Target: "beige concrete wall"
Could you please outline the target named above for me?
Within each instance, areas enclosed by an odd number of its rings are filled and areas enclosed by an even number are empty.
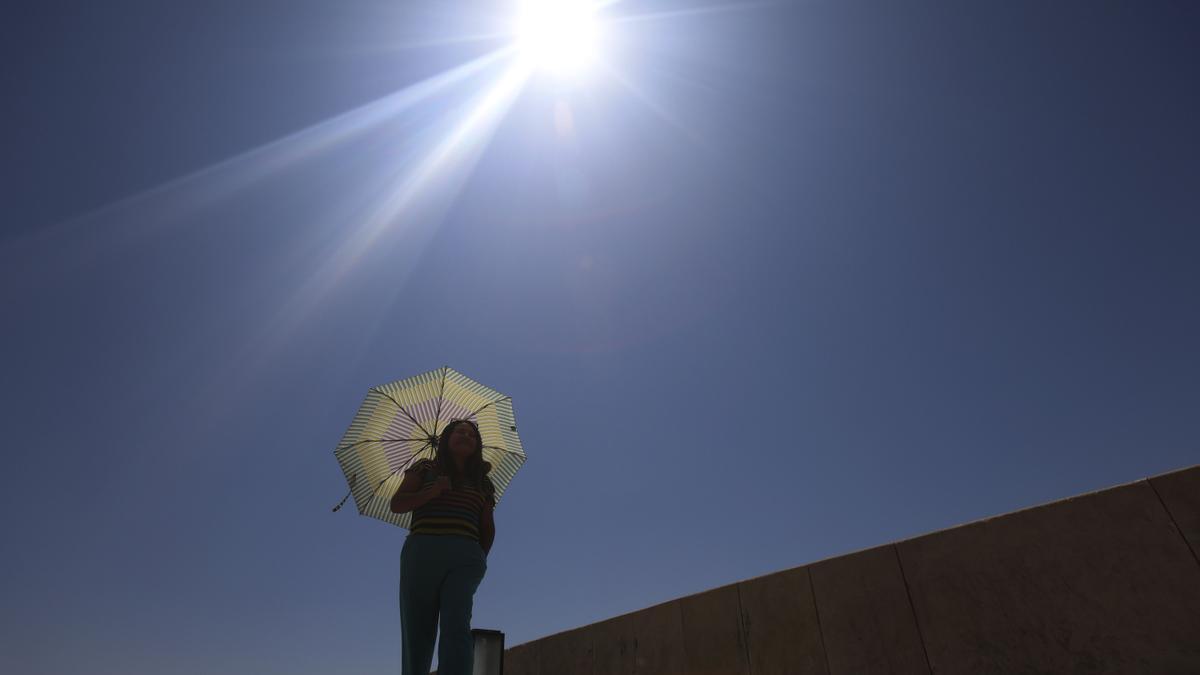
[[[992,673],[1200,673],[1200,465],[723,586],[514,646],[505,651],[505,675],[792,675]]]

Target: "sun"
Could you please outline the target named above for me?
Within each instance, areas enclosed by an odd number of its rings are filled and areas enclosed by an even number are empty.
[[[522,57],[531,67],[562,76],[578,75],[596,60],[600,33],[594,3],[587,0],[521,0],[516,27],[516,41]]]

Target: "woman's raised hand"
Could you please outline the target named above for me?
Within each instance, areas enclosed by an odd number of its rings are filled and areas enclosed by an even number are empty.
[[[451,480],[449,476],[445,475],[439,475],[436,480],[434,486],[435,494],[439,495],[452,489]]]

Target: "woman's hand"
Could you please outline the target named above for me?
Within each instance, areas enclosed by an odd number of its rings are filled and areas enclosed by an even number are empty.
[[[449,476],[438,476],[432,484],[425,485],[419,472],[410,470],[406,475],[390,501],[390,509],[392,513],[403,513],[411,511],[448,490],[452,489]]]
[[[452,489],[452,486],[450,477],[446,475],[439,475],[436,480],[433,488],[435,496],[443,493]]]

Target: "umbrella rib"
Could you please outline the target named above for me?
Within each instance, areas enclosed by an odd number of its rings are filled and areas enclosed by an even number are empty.
[[[444,387],[446,379],[446,372],[449,367],[443,367],[443,376],[441,381],[435,414],[435,419],[433,427],[435,434],[438,432],[438,425],[440,418],[440,412],[442,405],[444,393]]]
[[[390,473],[375,486],[375,491],[378,491],[379,487],[383,485],[387,480],[401,471],[407,467],[399,467]],[[421,449],[414,453],[413,457],[426,449],[423,446]],[[411,439],[414,440],[423,440],[427,443],[427,439]]]
[[[424,441],[428,439],[416,438],[407,438],[405,439],[362,439],[339,447],[337,450],[341,450],[348,449],[357,445],[365,443],[380,442],[409,442]]]
[[[427,449],[429,449],[431,453],[431,459],[435,457],[434,446],[426,440],[426,442],[421,449],[414,453],[414,457]]]
[[[393,402],[419,429],[427,435],[430,435],[428,431],[397,401],[392,396],[387,393],[374,388],[372,390],[377,392],[383,395]]]
[[[499,402],[511,398],[508,396],[501,396],[501,397],[491,401],[489,401],[471,413],[472,417],[476,415],[485,408],[489,406]]]
[[[364,439],[347,445],[338,449],[347,449],[356,445],[364,443],[381,442],[409,442],[420,441],[427,444],[427,439],[414,438],[412,439]],[[332,510],[335,512],[341,509],[344,504],[349,498],[353,491],[353,481],[350,490]],[[393,471],[376,485],[373,492],[377,492],[380,486],[405,467],[400,467]],[[424,450],[424,447],[412,454],[415,456]]]
[[[522,456],[522,455],[508,448],[492,445],[483,445],[482,447],[486,449],[491,449],[499,451],[505,454],[505,455],[518,457]]]

